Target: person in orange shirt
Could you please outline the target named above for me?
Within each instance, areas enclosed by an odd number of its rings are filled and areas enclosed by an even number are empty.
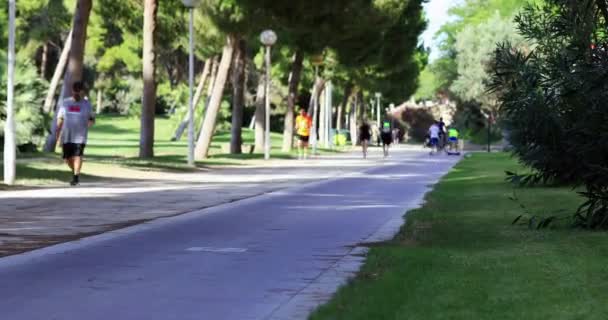
[[[300,108],[300,113],[297,117],[295,123],[296,134],[298,138],[298,159],[306,159],[308,155],[308,149],[310,137],[310,133],[312,125],[312,120],[304,108]]]

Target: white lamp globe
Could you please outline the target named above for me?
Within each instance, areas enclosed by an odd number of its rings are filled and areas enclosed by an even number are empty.
[[[260,38],[261,43],[265,46],[272,46],[276,43],[277,39],[277,36],[275,32],[271,30],[266,30],[261,33]]]

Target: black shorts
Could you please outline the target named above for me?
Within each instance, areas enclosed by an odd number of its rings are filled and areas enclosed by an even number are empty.
[[[393,140],[392,137],[392,133],[382,133],[381,136],[382,143],[385,145],[389,145],[392,144]]]
[[[63,159],[67,159],[75,157],[82,157],[84,153],[85,145],[86,144],[67,143],[63,145]]]
[[[307,143],[309,142],[310,138],[309,136],[299,135],[298,134],[298,138],[300,142]]]
[[[368,141],[368,143],[371,139],[371,136],[367,135],[360,135],[359,138],[360,141]]]

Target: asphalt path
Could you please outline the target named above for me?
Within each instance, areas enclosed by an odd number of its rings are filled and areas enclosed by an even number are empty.
[[[177,319],[305,319],[312,309],[324,301],[360,267],[365,249],[362,243],[389,239],[403,223],[402,217],[406,210],[419,206],[430,187],[451,168],[458,158],[443,156],[430,156],[424,152],[408,150],[394,150],[392,156],[373,168],[329,180],[320,181],[258,197],[165,219],[23,254],[0,259],[0,319],[15,320]]]

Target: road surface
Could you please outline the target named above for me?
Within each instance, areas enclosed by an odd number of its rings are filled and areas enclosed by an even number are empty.
[[[304,319],[314,307],[323,302],[361,266],[363,250],[358,244],[390,238],[403,222],[401,217],[406,210],[418,206],[429,186],[437,181],[458,159],[445,156],[429,157],[427,153],[396,150],[391,158],[375,168],[266,195],[137,226],[0,260],[0,319],[21,320],[145,319],[149,320],[230,319]]]

